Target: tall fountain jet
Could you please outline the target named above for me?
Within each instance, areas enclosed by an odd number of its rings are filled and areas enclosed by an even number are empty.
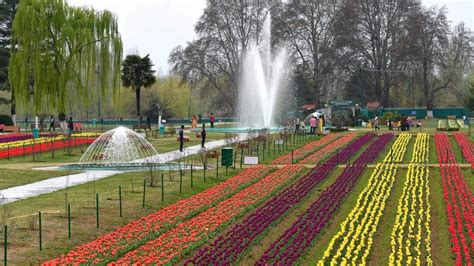
[[[271,19],[269,13],[266,18],[259,38],[251,42],[244,53],[239,86],[239,112],[240,122],[242,126],[256,128],[268,128],[274,124],[274,118],[277,98],[286,69],[286,50],[282,47],[272,54],[271,43]]]

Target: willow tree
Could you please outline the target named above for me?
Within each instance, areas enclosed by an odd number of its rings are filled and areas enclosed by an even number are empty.
[[[12,45],[13,49],[9,65],[9,79],[18,103],[27,104],[32,100],[36,111],[40,110],[46,103],[49,108],[55,108],[61,112],[65,111],[65,103],[71,89],[87,107],[91,95],[97,95],[96,90],[100,90],[100,94],[104,95],[120,86],[120,69],[122,53],[122,43],[118,28],[116,17],[109,11],[99,11],[86,7],[72,7],[62,0],[21,0],[13,24]]]

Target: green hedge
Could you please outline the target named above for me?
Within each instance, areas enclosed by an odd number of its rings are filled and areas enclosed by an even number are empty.
[[[0,115],[0,124],[3,124],[7,126],[13,126],[14,124],[12,118],[8,115]]]

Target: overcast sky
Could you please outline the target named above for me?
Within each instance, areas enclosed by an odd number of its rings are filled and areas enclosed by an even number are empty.
[[[195,38],[194,25],[199,18],[205,6],[206,0],[67,0],[71,5],[86,5],[98,10],[106,9],[111,11],[118,16],[119,24],[119,30],[121,34],[124,45],[124,53],[127,54],[137,51],[143,56],[149,54],[155,65],[155,69],[165,75],[169,68],[168,61],[168,56],[172,49],[179,45],[184,45],[189,41]],[[423,4],[427,6],[436,5],[440,7],[445,5],[448,9],[448,19],[454,23],[458,23],[463,20],[471,30],[474,30],[474,0],[422,0]]]

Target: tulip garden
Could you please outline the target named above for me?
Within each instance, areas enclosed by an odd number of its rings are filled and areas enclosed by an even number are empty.
[[[214,184],[184,198],[180,198],[147,214],[111,228],[97,236],[87,238],[61,250],[52,250],[55,243],[50,243],[49,254],[34,263],[46,265],[161,265],[165,264],[192,265],[290,265],[294,264],[311,265],[385,265],[472,265],[474,252],[473,182],[474,146],[471,138],[463,132],[449,132],[437,133],[385,131],[381,133],[368,132],[333,133],[319,138],[310,139],[293,149],[282,151],[258,165],[248,166],[219,180],[215,177]],[[96,136],[85,134],[69,138],[53,135],[45,135],[35,139],[28,135],[0,135],[0,158],[20,156],[72,146],[89,145]]]

